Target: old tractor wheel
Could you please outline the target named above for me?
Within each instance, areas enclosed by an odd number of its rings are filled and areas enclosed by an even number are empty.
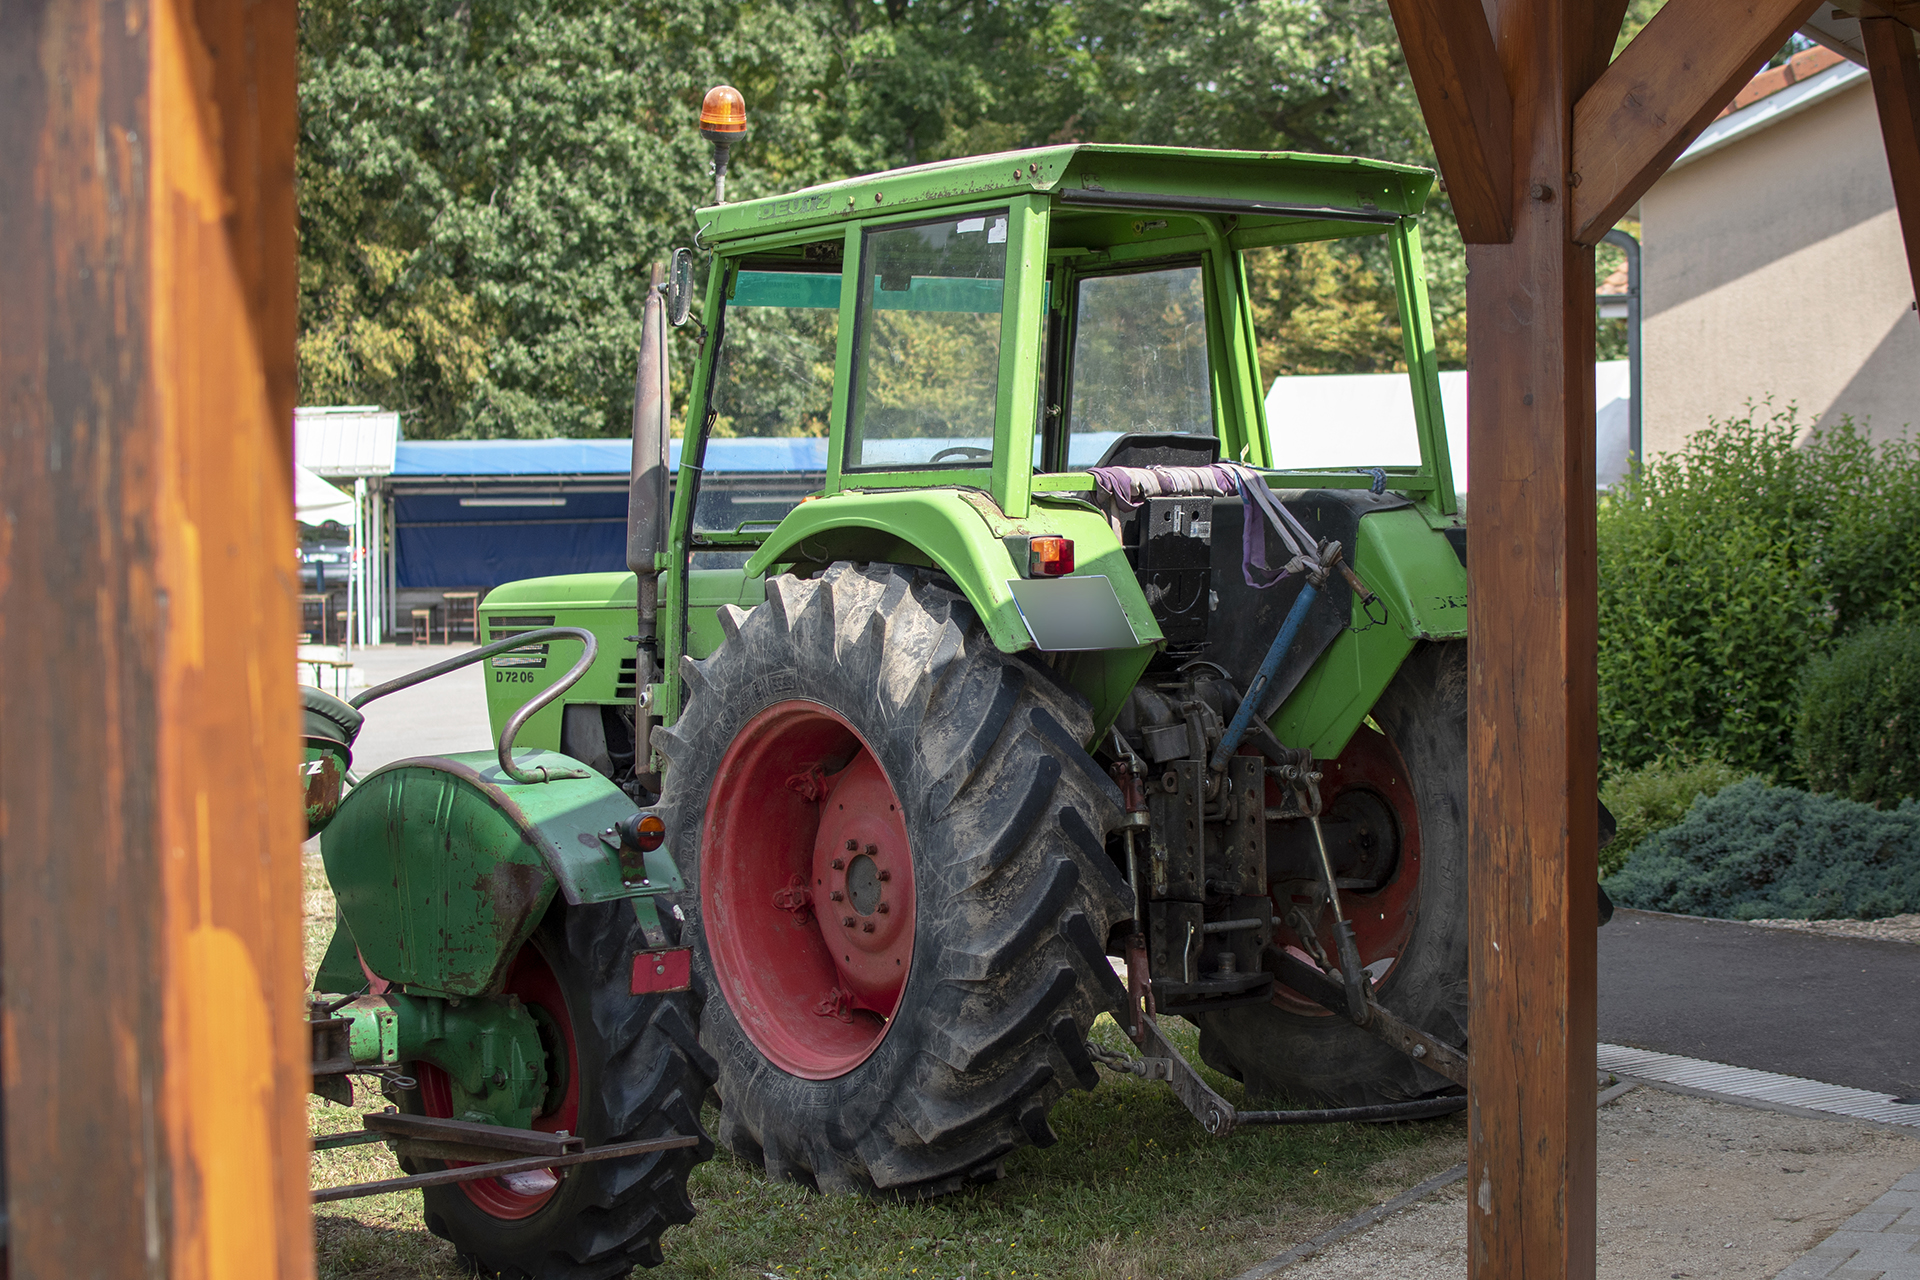
[[[1450,1044],[1465,1045],[1468,1008],[1466,886],[1466,646],[1461,643],[1426,644],[1410,656],[1371,713],[1376,729],[1364,725],[1337,761],[1323,765],[1323,813],[1364,834],[1353,857],[1364,864],[1335,872],[1378,887],[1343,892],[1342,900],[1355,931],[1362,964],[1374,978],[1381,1003],[1401,1018]],[[1200,1053],[1211,1066],[1244,1081],[1254,1096],[1289,1095],[1344,1107],[1398,1101],[1450,1090],[1454,1086],[1370,1034],[1282,986],[1269,1004],[1221,1011],[1201,1018]],[[1274,941],[1308,960],[1301,937],[1281,926]],[[1299,902],[1276,884],[1273,909],[1282,921]],[[1316,933],[1331,953],[1331,918],[1323,908]]]
[[[703,995],[700,1042],[718,1063],[722,1142],[775,1177],[833,1191],[938,1194],[996,1174],[1004,1157],[1022,1144],[1052,1141],[1046,1113],[1066,1088],[1097,1083],[1085,1040],[1094,1017],[1123,997],[1103,953],[1110,924],[1127,910],[1126,888],[1103,850],[1104,832],[1119,815],[1119,793],[1081,748],[1092,724],[1085,706],[1033,663],[997,651],[961,597],[891,566],[834,566],[816,580],[776,577],[752,614],[721,610],[729,640],[708,660],[682,664],[690,700],[672,731],[655,736],[670,760],[663,803],[670,845],[689,881],[696,989]]]
[[[685,1185],[692,1165],[711,1156],[712,1145],[699,1127],[699,1111],[712,1069],[695,1040],[687,993],[631,995],[633,956],[649,948],[629,904],[616,902],[582,907],[556,905],[514,962],[505,987],[533,1012],[547,1053],[548,1095],[534,1129],[577,1133],[590,1147],[680,1134],[701,1136],[698,1146],[425,1189],[425,1223],[481,1275],[519,1280],[602,1280],[662,1262],[659,1235],[695,1216]],[[419,1087],[401,1096],[408,1109],[443,1117],[451,1115],[451,1093],[446,1075],[426,1062],[413,1064]],[[407,1161],[410,1172],[450,1167],[439,1160]]]

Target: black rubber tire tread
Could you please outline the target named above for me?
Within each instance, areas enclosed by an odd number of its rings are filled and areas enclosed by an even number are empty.
[[[698,1046],[689,992],[631,995],[632,957],[649,948],[628,902],[570,906],[556,901],[529,944],[540,948],[567,997],[582,1075],[579,1132],[589,1147],[674,1135],[698,1135],[699,1145],[580,1165],[568,1170],[554,1198],[528,1219],[506,1222],[483,1212],[457,1184],[424,1189],[426,1226],[452,1243],[464,1264],[479,1275],[514,1280],[609,1280],[664,1261],[658,1240],[667,1227],[691,1221],[696,1211],[685,1186],[692,1167],[712,1156],[713,1144],[700,1125],[700,1105],[713,1076],[713,1062]],[[446,1167],[437,1160],[419,1160],[418,1172]],[[404,1095],[417,1110],[417,1092]]]
[[[1401,1018],[1452,1045],[1465,1046],[1468,1014],[1466,643],[1430,641],[1410,654],[1372,711],[1373,719],[1400,751],[1416,793],[1421,843],[1421,882],[1413,934],[1380,994],[1381,1003]],[[1244,1082],[1254,1098],[1286,1096],[1329,1106],[1364,1106],[1415,1099],[1454,1089],[1453,1084],[1342,1018],[1308,1016],[1265,1004],[1231,1009],[1200,1017],[1200,1052],[1205,1063]]]
[[[1086,704],[1034,660],[997,651],[963,598],[916,569],[835,564],[816,580],[777,576],[752,614],[723,610],[730,638],[710,659],[681,666],[690,697],[674,729],[654,736],[670,761],[662,803],[670,845],[690,886],[681,899],[693,937],[695,986],[703,999],[700,1041],[719,1064],[720,1141],[773,1176],[828,1191],[911,1196],[937,1195],[998,1175],[1005,1156],[1024,1144],[1053,1141],[1045,1115],[1065,1090],[1098,1082],[1084,1042],[1094,1018],[1122,998],[1102,948],[1110,926],[1130,910],[1127,888],[1104,851],[1103,835],[1121,816],[1119,791],[1082,748],[1092,724]],[[916,934],[907,987],[884,1040],[864,1062],[837,1080],[794,1077],[768,1061],[745,1034],[716,986],[699,909],[700,842],[709,790],[720,760],[742,725],[769,705],[794,697],[822,703],[846,718],[870,744],[903,804],[915,862]]]

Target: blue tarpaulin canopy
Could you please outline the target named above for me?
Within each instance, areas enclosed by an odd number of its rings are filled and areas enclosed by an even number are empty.
[[[527,577],[625,569],[625,522],[632,443],[624,438],[400,442],[392,475],[396,585],[403,588],[488,587]],[[728,476],[780,474],[818,488],[826,467],[826,441],[821,438],[713,439],[706,450],[706,484],[725,484]],[[671,441],[670,464],[678,468],[682,441]]]

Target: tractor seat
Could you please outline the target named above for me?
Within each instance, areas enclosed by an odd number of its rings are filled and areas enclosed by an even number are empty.
[[[304,736],[336,742],[350,747],[363,723],[363,713],[342,700],[316,687],[303,686],[304,720]]]
[[[1128,432],[1117,437],[1095,465],[1101,467],[1117,466],[1140,467],[1159,466],[1206,467],[1220,460],[1220,442],[1218,437],[1175,432]]]

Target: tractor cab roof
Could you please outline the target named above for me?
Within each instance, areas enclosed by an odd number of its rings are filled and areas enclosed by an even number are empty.
[[[1074,143],[941,161],[818,185],[789,194],[699,209],[702,239],[716,244],[851,220],[883,217],[1018,196],[1047,195],[1056,209],[1109,218],[1117,212],[1231,216],[1242,229],[1315,226],[1326,237],[1374,232],[1421,211],[1435,181],[1432,171],[1419,167],[1343,156]]]

